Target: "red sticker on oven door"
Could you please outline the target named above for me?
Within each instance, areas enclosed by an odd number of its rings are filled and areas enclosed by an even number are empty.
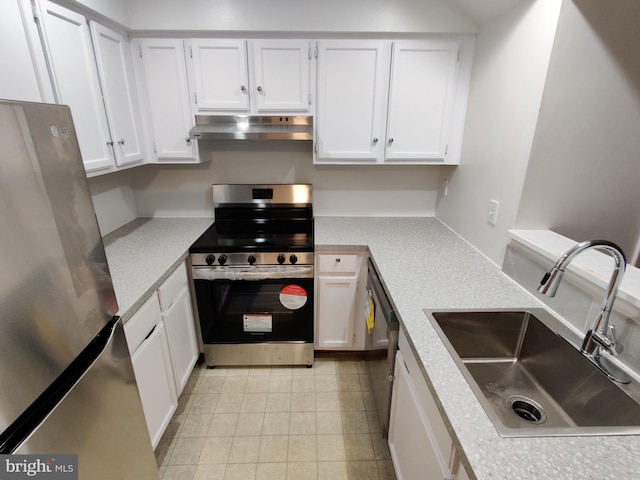
[[[292,310],[296,310],[302,308],[306,304],[307,300],[307,293],[304,288],[298,285],[291,284],[282,288],[280,292],[279,297],[281,304],[286,308]]]

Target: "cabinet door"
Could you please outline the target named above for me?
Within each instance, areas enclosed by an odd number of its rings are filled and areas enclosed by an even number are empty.
[[[199,350],[197,342],[194,320],[190,299],[189,291],[186,284],[175,298],[172,303],[162,314],[167,329],[167,333],[175,378],[176,387],[178,395],[181,393],[191,373],[199,355]]]
[[[357,284],[357,277],[338,277],[318,276],[318,317],[316,321],[317,334],[316,339],[316,344],[319,349],[352,349],[354,344],[354,306]]]
[[[177,399],[169,350],[164,324],[159,318],[156,326],[142,344],[136,349],[131,358],[152,445],[155,450],[171,418],[177,407]],[[135,316],[128,321],[135,321]]]
[[[455,480],[470,480],[470,476],[460,461],[457,466],[457,472],[455,475]]]
[[[447,146],[451,133],[458,77],[459,53],[461,46],[461,40],[441,40],[405,41],[394,42],[393,48],[386,155],[387,161],[444,161],[447,154]]]
[[[52,101],[52,93],[42,50],[37,32],[34,37],[32,26],[35,27],[30,5],[22,0],[6,0],[3,4],[0,19],[0,44],[4,46],[0,50],[0,65],[4,66],[2,75],[0,75],[0,98],[14,100],[35,102]]]
[[[416,393],[411,374],[407,367],[400,351],[397,352],[396,358],[388,442],[398,480],[447,479],[453,478],[439,450],[427,417],[424,412]]]
[[[183,45],[180,39],[137,39],[132,41],[134,56],[137,49],[137,63],[140,75],[148,101],[148,107],[152,127],[154,150],[158,161],[190,162],[197,161],[196,141],[189,140],[189,131],[195,121],[191,114]]]
[[[142,146],[141,125],[138,100],[135,91],[135,85],[132,79],[132,71],[128,41],[124,36],[92,21],[90,26],[109,124],[114,144],[117,165],[121,166],[143,161],[144,157]]]
[[[242,112],[249,112],[249,91],[246,40],[191,39],[186,44],[190,61],[188,65],[191,85],[193,92],[194,111],[207,113],[235,111]]]
[[[374,163],[383,161],[386,123],[386,105],[390,60],[390,43],[381,41],[336,41],[319,41],[318,48],[317,155],[316,162],[321,163],[338,163],[345,160],[351,162]]]
[[[260,113],[278,111],[309,112],[310,76],[310,49],[309,42],[304,40],[257,40],[252,43],[253,49],[254,84],[252,93],[255,97],[256,111]]]
[[[112,150],[109,145],[111,141],[93,49],[89,30],[85,17],[72,11],[50,2],[42,2],[40,30],[48,59],[57,102],[70,106],[85,168],[88,173],[115,166]]]

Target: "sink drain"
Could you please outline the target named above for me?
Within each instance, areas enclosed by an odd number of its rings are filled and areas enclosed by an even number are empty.
[[[506,401],[509,407],[516,415],[525,420],[532,423],[539,424],[546,422],[546,414],[539,404],[529,398],[521,396],[512,396]]]

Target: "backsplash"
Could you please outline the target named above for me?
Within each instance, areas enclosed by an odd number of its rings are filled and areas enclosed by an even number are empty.
[[[89,178],[89,184],[100,230],[103,237],[138,217],[134,191],[129,180],[130,172],[126,170],[120,172]]]
[[[567,274],[559,287],[555,297],[548,297],[537,292],[537,288],[543,276],[554,264],[556,260],[550,260],[520,244],[512,239],[507,248],[502,268],[504,272],[525,289],[566,321],[572,327],[576,334],[582,336],[596,316],[600,309],[604,298],[604,290],[592,285],[588,286],[579,276],[574,274],[568,269]],[[640,324],[637,319],[640,315],[640,310],[634,308],[627,302],[619,305],[624,307],[625,313],[616,310],[616,303],[610,318],[610,324],[615,325],[618,342],[623,345],[624,351],[616,358],[633,372],[640,380]]]

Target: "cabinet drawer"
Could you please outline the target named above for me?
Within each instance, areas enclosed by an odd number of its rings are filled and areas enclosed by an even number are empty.
[[[425,381],[416,359],[403,330],[401,328],[399,338],[399,349],[402,353],[403,360],[411,376],[419,400],[428,418],[432,428],[438,448],[442,454],[443,458],[448,458],[453,444],[450,436],[433,397]]]
[[[133,316],[128,320],[124,326],[124,330],[130,353],[134,352],[160,320],[160,311],[157,294],[154,291],[151,296]]]
[[[187,285],[188,281],[187,272],[185,263],[182,263],[163,283],[158,289],[158,294],[161,310],[166,310],[171,304],[183,286]]]
[[[355,274],[357,271],[357,264],[358,256],[354,254],[323,254],[318,256],[318,269],[320,273],[351,273]]]

